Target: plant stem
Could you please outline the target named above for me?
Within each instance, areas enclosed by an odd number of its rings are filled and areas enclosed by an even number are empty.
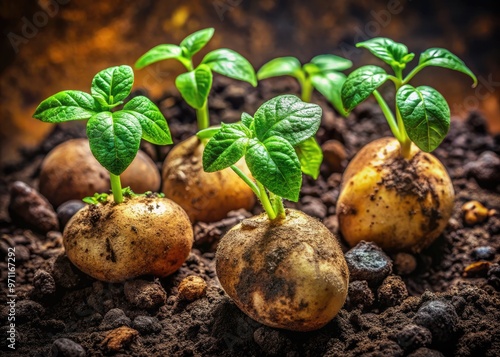
[[[259,188],[244,172],[235,165],[230,165],[231,169],[249,186],[256,195],[256,196],[260,198],[260,192]]]
[[[281,218],[281,219],[286,217],[285,210],[284,205],[283,207],[283,202],[282,198],[270,192],[270,196],[273,207],[275,212],[277,216],[276,218]]]
[[[417,73],[425,67],[425,65],[418,65],[410,72],[402,82],[403,85],[408,83]]]
[[[305,102],[311,102],[311,99],[313,88],[310,77],[308,76],[302,81],[301,86],[301,100]]]
[[[256,183],[258,187],[260,192],[258,196],[261,202],[263,207],[268,215],[268,216],[270,220],[274,220],[277,216],[276,212],[274,210],[272,205],[271,204],[265,188],[260,182],[256,181]]]
[[[122,188],[121,184],[120,177],[119,175],[115,175],[111,173],[110,174],[110,178],[111,188],[113,195],[115,203],[119,204],[123,202]]]
[[[401,138],[397,140],[400,142],[401,148],[401,155],[406,159],[410,159],[411,155],[411,146],[412,142],[409,138],[406,132],[402,118],[399,110],[396,105],[396,115],[399,128],[401,134]]]
[[[382,110],[383,113],[388,123],[393,134],[400,143],[402,142],[403,138],[400,131],[400,128],[394,117],[392,112],[386,102],[377,90],[374,90],[373,94]]]
[[[207,99],[201,109],[196,109],[196,113],[198,126],[198,130],[202,130],[208,128],[209,126],[209,116],[208,107],[207,105],[208,101]]]

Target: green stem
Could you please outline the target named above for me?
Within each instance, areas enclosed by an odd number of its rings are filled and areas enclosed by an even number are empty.
[[[399,140],[401,147],[401,155],[406,159],[410,159],[411,155],[411,145],[412,141],[409,138],[406,132],[402,118],[399,110],[396,105],[396,115],[399,129],[401,134],[401,138],[397,140]]]
[[[260,192],[259,188],[244,172],[235,165],[232,165],[231,168],[245,183],[249,186],[256,195],[256,196],[260,198]]]
[[[403,137],[402,137],[399,126],[395,119],[393,114],[385,100],[383,98],[377,90],[374,90],[373,94],[382,110],[383,113],[388,123],[393,134],[399,142],[402,142]]]
[[[256,183],[259,189],[259,194],[258,196],[261,202],[263,207],[268,215],[269,219],[272,220],[276,219],[277,215],[272,206],[268,196],[265,188],[260,182],[256,181]]]
[[[273,207],[275,212],[277,216],[276,218],[280,218],[282,219],[286,217],[285,210],[283,203],[283,201],[281,197],[274,194],[270,192],[270,196]]]
[[[208,107],[207,105],[208,101],[207,99],[201,109],[196,109],[196,113],[198,126],[198,130],[202,130],[208,128],[209,126],[209,116]]]
[[[301,100],[305,102],[311,102],[311,99],[313,88],[310,77],[308,76],[302,81],[301,86]]]
[[[113,195],[115,203],[119,204],[123,202],[122,188],[121,184],[120,177],[119,175],[115,175],[111,173],[110,174],[110,178],[111,188]]]
[[[402,82],[403,85],[409,83],[409,82],[419,71],[423,69],[426,65],[419,65],[413,69],[406,77]]]

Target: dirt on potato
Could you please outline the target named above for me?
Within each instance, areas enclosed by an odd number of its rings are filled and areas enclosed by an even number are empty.
[[[3,338],[0,347],[7,356],[50,356],[54,352],[82,350],[89,356],[123,355],[142,356],[395,356],[499,356],[500,349],[500,217],[496,214],[470,226],[465,223],[461,208],[467,201],[480,201],[487,209],[500,211],[500,189],[493,179],[490,159],[500,156],[500,137],[489,134],[485,120],[479,113],[471,113],[465,118],[452,118],[450,134],[434,153],[446,167],[453,181],[456,197],[453,214],[445,230],[432,245],[418,254],[391,254],[392,273],[374,285],[362,280],[351,281],[349,289],[353,294],[332,321],[317,331],[300,333],[270,328],[254,321],[241,312],[222,289],[216,277],[213,244],[229,229],[244,218],[262,211],[257,203],[250,211],[233,212],[229,217],[213,223],[198,222],[194,225],[195,248],[181,268],[171,276],[161,279],[145,276],[124,284],[103,283],[90,278],[71,265],[63,253],[61,232],[53,231],[45,234],[19,223],[12,223],[5,207],[9,200],[8,184],[18,179],[36,187],[40,162],[47,152],[58,143],[85,134],[71,126],[55,127],[50,136],[36,150],[23,152],[24,160],[18,164],[2,168],[0,179],[0,265],[2,290],[7,280],[7,247],[16,247],[16,351],[9,350]],[[376,104],[364,103],[347,119],[339,118],[319,95],[313,95],[313,101],[322,105],[324,113],[318,136],[320,144],[335,138],[344,146],[349,160],[368,142],[391,134],[383,116]],[[265,98],[284,92],[299,93],[299,88],[293,80],[263,81],[257,89],[215,76],[214,90],[209,99],[212,121],[238,121],[237,111],[253,112]],[[341,174],[324,164],[317,182],[305,177],[299,204],[285,202],[286,207],[299,209],[321,220],[334,233],[338,233],[336,210]],[[195,116],[179,96],[173,91],[158,103],[168,118],[175,143],[195,134]],[[178,298],[178,286],[183,279],[194,274],[207,281],[206,295],[192,302]],[[109,351],[103,342],[110,333],[123,325],[139,332],[115,351]],[[155,147],[156,163],[162,163],[170,147]],[[1,321],[6,322],[6,294],[1,294]],[[475,271],[469,266],[482,261]],[[348,252],[346,244],[341,240],[343,251]],[[2,335],[6,337],[6,327],[3,323]],[[243,93],[236,103],[234,96]],[[440,330],[443,321],[448,328]]]

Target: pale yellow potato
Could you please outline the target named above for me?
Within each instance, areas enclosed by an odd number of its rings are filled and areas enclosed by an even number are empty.
[[[120,282],[143,275],[153,275],[159,277],[164,277],[176,271],[183,263],[191,250],[193,242],[193,232],[191,224],[186,214],[179,205],[169,199],[154,197],[137,197],[133,198],[125,198],[123,203],[115,204],[110,198],[106,204],[89,205],[77,212],[68,223],[63,233],[63,241],[67,256],[76,267],[96,279],[108,282]]]
[[[322,223],[300,211],[287,208],[286,219],[279,221],[270,221],[265,213],[245,220],[231,229],[220,241],[216,255],[216,269],[219,280],[225,291],[242,311],[255,320],[268,326],[297,331],[308,331],[319,329],[333,319],[346,300],[349,278],[348,268],[341,249],[335,237]]]
[[[229,211],[243,208],[249,210],[255,205],[255,195],[248,185],[230,168],[212,173],[208,173],[203,170],[202,161],[204,146],[197,137],[193,136],[175,146],[169,153],[163,165],[162,174],[162,191],[166,197],[171,199],[180,205],[186,212],[192,221],[214,222],[225,218]],[[248,176],[252,177],[244,161],[240,160],[236,165]]]
[[[429,246],[443,231],[452,213],[454,201],[454,189],[450,178],[444,166],[433,155],[421,151],[412,143],[411,158],[407,161],[400,156],[400,143],[394,138],[382,138],[371,143],[362,148],[349,164],[343,176],[339,198],[337,204],[337,212],[340,230],[344,238],[353,247],[362,240],[374,242],[386,251],[407,251],[416,253]]]
[[[109,174],[107,170],[101,166],[92,154],[87,139],[72,139],[59,145],[49,152],[42,163],[39,180],[39,190],[49,201],[55,207],[69,200],[92,196],[96,193],[108,193],[110,189]],[[135,193],[142,193],[149,191],[158,191],[160,187],[160,174],[154,162],[144,152],[139,151],[129,167],[121,174],[122,187],[130,186]]]

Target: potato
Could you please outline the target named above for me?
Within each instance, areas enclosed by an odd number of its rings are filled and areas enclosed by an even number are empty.
[[[337,212],[340,230],[344,238],[353,247],[362,240],[374,242],[386,251],[405,251],[417,253],[432,243],[444,229],[452,213],[454,201],[454,189],[450,178],[442,164],[431,154],[420,151],[416,146],[412,145],[410,161],[400,157],[400,143],[394,138],[382,138],[371,143],[362,148],[349,164],[343,176],[339,198],[337,204]]]
[[[247,184],[235,173],[229,168],[213,173],[208,173],[203,170],[202,163],[202,157],[204,146],[198,137],[194,136],[175,146],[168,155],[163,165],[162,176],[163,181],[162,190],[166,196],[180,205],[186,212],[192,221],[214,222],[225,218],[229,211],[243,208],[249,210],[255,205],[255,197],[253,192]],[[244,161],[240,160],[236,165],[250,177],[252,177]]]
[[[339,244],[334,236],[322,223],[300,211],[287,208],[285,220],[270,221],[265,213],[245,220],[231,229],[220,241],[216,255],[216,267],[217,275],[223,288],[241,310],[258,322],[272,327],[298,331],[310,331],[320,328],[333,319],[342,306],[346,298],[349,278],[348,268]]]
[[[138,276],[150,274],[159,277],[164,277],[174,272],[183,264],[191,249],[193,242],[193,233],[191,224],[187,216],[180,206],[167,198],[143,197],[125,198],[121,204],[114,204],[111,199],[105,204],[89,205],[76,213],[68,223],[63,233],[63,241],[67,256],[75,266],[87,274],[99,280],[110,282],[121,282]]]
[[[74,139],[63,143],[54,148],[45,158],[42,164],[39,181],[39,190],[55,208],[64,202],[74,199],[81,199],[88,196],[92,196],[96,193],[105,193],[110,191],[109,173],[98,162],[91,153],[88,139]],[[122,187],[130,186],[134,192],[141,193],[148,191],[157,191],[160,187],[160,176],[157,168],[153,161],[143,152],[139,151],[136,157],[128,168],[121,176]]]

